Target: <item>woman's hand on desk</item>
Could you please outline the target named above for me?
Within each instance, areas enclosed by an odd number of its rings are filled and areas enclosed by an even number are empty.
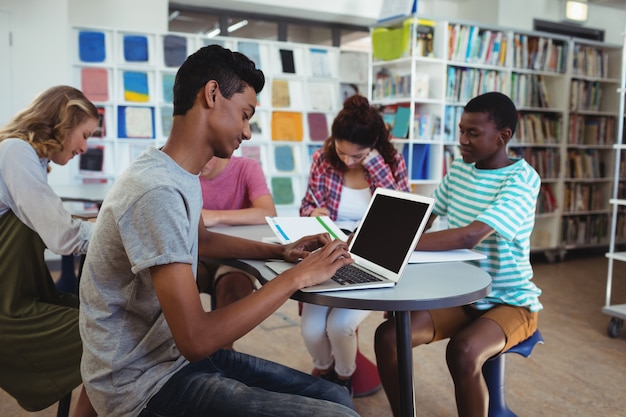
[[[334,275],[337,270],[343,266],[353,263],[354,261],[350,256],[347,244],[339,239],[330,242],[318,250],[308,253],[299,264],[289,270],[292,271],[297,271],[298,280],[302,280],[301,284],[301,288],[317,284],[325,281]]]

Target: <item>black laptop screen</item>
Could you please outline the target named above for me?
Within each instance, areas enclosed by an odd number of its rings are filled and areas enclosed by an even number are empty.
[[[377,195],[363,221],[351,249],[352,253],[368,260],[396,273],[400,271],[405,257],[429,207],[427,203],[381,195]]]

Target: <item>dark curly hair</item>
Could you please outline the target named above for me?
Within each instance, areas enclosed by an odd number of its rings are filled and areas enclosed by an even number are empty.
[[[334,119],[331,130],[331,136],[325,140],[323,147],[324,154],[334,168],[341,171],[346,169],[345,165],[338,156],[335,147],[335,141],[344,140],[362,147],[369,147],[377,150],[383,157],[386,164],[390,166],[392,173],[397,171],[397,163],[395,158],[397,151],[390,141],[389,135],[390,133],[379,111],[371,105],[366,97],[356,94],[349,97],[344,101],[342,109]]]

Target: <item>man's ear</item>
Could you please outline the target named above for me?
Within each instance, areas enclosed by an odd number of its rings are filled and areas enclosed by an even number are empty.
[[[212,108],[215,104],[216,99],[219,88],[217,82],[214,80],[209,80],[205,85],[203,91],[205,100],[209,108]]]

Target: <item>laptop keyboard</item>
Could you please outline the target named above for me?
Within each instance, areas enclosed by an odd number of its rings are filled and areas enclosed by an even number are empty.
[[[346,265],[337,270],[336,274],[331,278],[341,285],[345,285],[349,284],[360,283],[374,282],[383,281],[378,277],[373,275],[368,272],[356,267],[352,265]]]

